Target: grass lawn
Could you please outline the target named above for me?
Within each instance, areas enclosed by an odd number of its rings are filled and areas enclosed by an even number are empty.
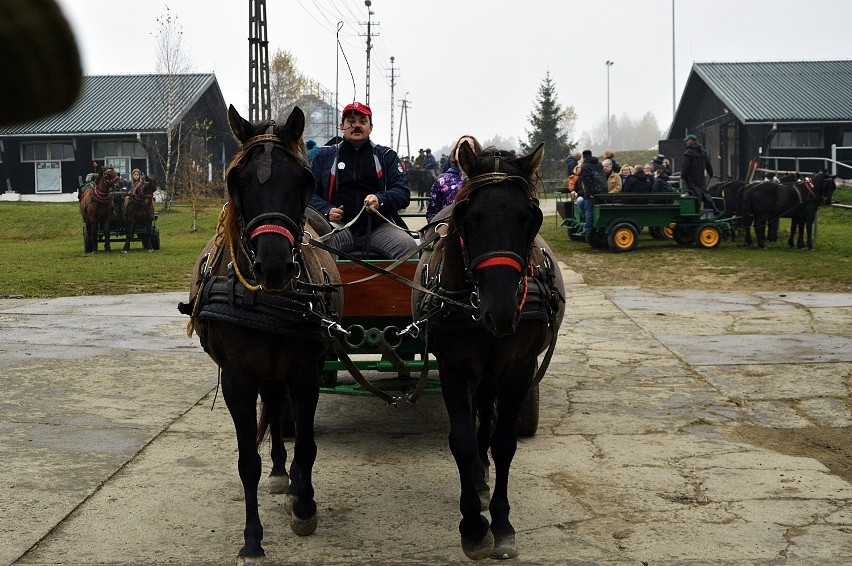
[[[144,252],[139,242],[134,242],[129,254],[120,253],[122,244],[113,244],[113,253],[84,254],[83,249],[82,224],[77,203],[16,203],[0,203],[0,297],[21,296],[26,298],[175,291],[188,291],[191,272],[201,250],[214,232],[221,202],[210,202],[198,220],[198,231],[190,232],[191,220],[189,207],[177,205],[168,213],[159,212],[161,250],[151,253]],[[636,250],[623,254],[594,249],[584,242],[571,242],[557,223],[555,215],[546,216],[542,232],[559,257],[591,285],[637,285],[650,288],[695,288],[787,291],[852,291],[852,210],[824,207],[819,212],[819,234],[814,252],[791,250],[785,245],[790,221],[782,221],[782,242],[771,244],[767,251],[745,248],[739,243],[724,242],[715,250],[683,248],[671,242],[653,240],[643,232]],[[852,204],[852,188],[840,188],[835,195],[835,201]],[[545,214],[556,210],[553,198],[541,200]]]

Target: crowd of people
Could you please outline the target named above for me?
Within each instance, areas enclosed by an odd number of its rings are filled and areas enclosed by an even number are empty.
[[[650,163],[620,166],[611,150],[604,151],[601,160],[589,150],[572,152],[566,160],[567,187],[561,191],[570,194],[571,199],[580,210],[584,220],[583,230],[577,234],[585,237],[591,229],[593,214],[592,196],[604,193],[666,193],[675,192],[670,177],[672,173],[671,161],[659,153]],[[682,190],[696,197],[699,204],[719,212],[706,190],[707,179],[713,176],[713,170],[705,150],[698,142],[695,134],[688,134],[684,140],[686,145],[680,177]]]

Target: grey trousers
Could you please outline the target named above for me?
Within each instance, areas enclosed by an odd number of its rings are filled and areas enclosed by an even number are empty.
[[[383,258],[396,259],[404,256],[406,252],[416,247],[414,238],[394,225],[386,222],[374,227],[369,237],[369,251]],[[333,244],[339,250],[350,253],[364,251],[368,235],[354,235],[349,228],[334,235]]]

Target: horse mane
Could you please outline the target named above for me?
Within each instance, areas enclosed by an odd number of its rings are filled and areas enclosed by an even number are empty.
[[[465,175],[465,183],[456,196],[455,201],[465,200],[477,185],[470,180],[480,175],[485,175],[489,173],[503,173],[510,176],[522,177],[526,182],[525,187],[527,194],[531,199],[537,193],[535,188],[539,177],[538,173],[523,170],[521,166],[522,157],[517,156],[513,151],[502,150],[490,145],[477,155],[477,162],[470,176]]]
[[[226,190],[226,205],[224,209],[224,234],[232,242],[238,242],[240,238],[240,227],[239,208],[231,202],[230,190]],[[294,140],[286,134],[283,128],[275,127],[273,131],[278,136],[281,143],[297,160],[299,165],[308,168],[307,152],[303,137]],[[230,177],[231,170],[238,167],[246,154],[244,148],[246,144],[242,144],[228,165],[226,179]],[[267,121],[261,123],[255,128],[254,136],[260,135],[267,130],[271,122]]]

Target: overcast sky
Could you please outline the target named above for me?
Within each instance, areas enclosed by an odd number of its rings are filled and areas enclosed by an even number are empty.
[[[672,26],[673,0],[611,0],[604,2],[545,0],[372,0],[373,44],[371,59],[370,104],[374,111],[374,141],[387,145],[391,138],[390,56],[396,57],[394,148],[399,137],[401,99],[409,99],[408,124],[411,148],[447,146],[464,133],[487,139],[496,135],[526,139],[530,116],[541,81],[549,70],[562,106],[573,106],[578,116],[576,136],[601,124],[607,113],[607,60],[614,61],[609,70],[609,102],[611,114],[638,119],[648,111],[653,112],[664,131],[672,119],[673,85],[672,41],[674,28],[676,93],[678,102],[693,62],[834,60],[852,58],[852,0],[675,0]],[[194,72],[215,72],[226,102],[248,116],[248,0],[57,0],[76,32],[86,74],[155,73],[156,18],[164,13],[167,3],[184,29],[184,48],[192,59]],[[366,24],[368,12],[363,0],[267,0],[267,17],[270,58],[278,48],[293,53],[302,72],[339,94],[340,103],[365,99]],[[346,62],[336,48],[337,22],[343,22],[339,39],[354,76],[354,86]]]

